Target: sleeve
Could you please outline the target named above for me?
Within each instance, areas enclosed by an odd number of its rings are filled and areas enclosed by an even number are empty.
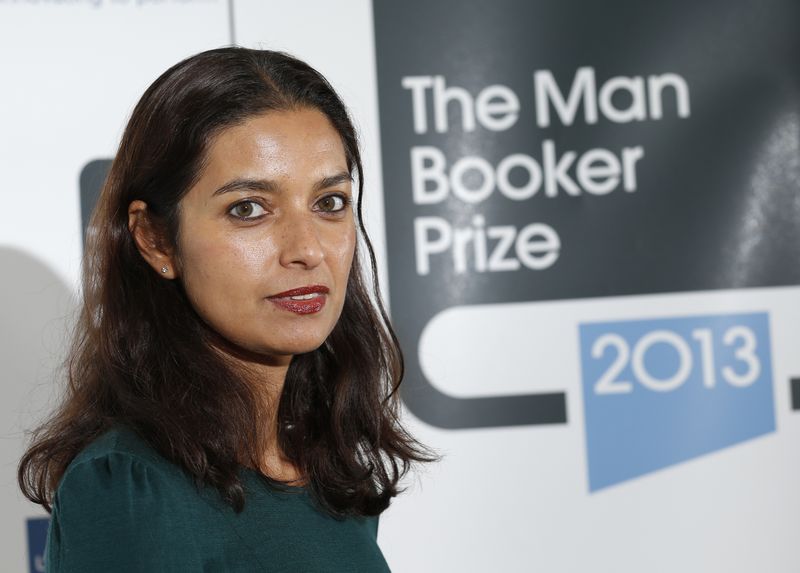
[[[131,455],[123,453],[111,453],[71,466],[60,483],[55,497],[47,542],[45,563],[47,572],[130,572],[189,571],[202,570],[202,565],[193,561],[198,553],[187,549],[187,533],[181,522],[176,504],[169,499],[170,484],[167,476]]]

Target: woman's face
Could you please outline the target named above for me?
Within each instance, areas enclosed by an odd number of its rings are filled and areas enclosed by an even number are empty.
[[[342,309],[356,241],[350,175],[341,138],[324,114],[314,109],[304,108],[298,110],[269,112],[219,133],[208,150],[208,161],[197,184],[179,202],[179,232],[176,261],[188,298],[200,316],[223,338],[244,350],[281,359],[318,348],[334,328]]]

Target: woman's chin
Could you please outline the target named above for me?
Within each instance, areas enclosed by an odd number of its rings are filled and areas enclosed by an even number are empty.
[[[324,339],[312,338],[305,340],[295,340],[277,344],[271,341],[270,344],[236,344],[235,346],[241,351],[238,357],[260,362],[268,363],[281,364],[289,362],[293,356],[312,352],[324,344]]]

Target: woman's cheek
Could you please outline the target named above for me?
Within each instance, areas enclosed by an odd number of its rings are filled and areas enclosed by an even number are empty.
[[[350,225],[346,231],[339,230],[338,232],[330,234],[326,239],[328,245],[332,246],[333,255],[339,264],[344,264],[349,266],[354,254],[356,237],[354,225]]]
[[[235,278],[237,272],[229,267],[231,260],[229,249],[216,241],[202,239],[204,240],[195,240],[183,245],[181,256],[182,278],[186,292],[196,310],[202,315],[204,308],[218,296],[218,288],[228,279]]]
[[[207,280],[221,279],[246,280],[248,272],[257,272],[263,268],[270,253],[269,242],[258,240],[253,237],[224,235],[220,236],[207,235],[203,240],[197,241],[189,246],[186,259],[190,271],[192,267],[200,271],[200,278]]]
[[[256,240],[251,240],[240,239],[234,242],[231,248],[232,260],[238,261],[244,268],[250,269],[258,272],[268,267],[270,262],[276,258],[275,250],[273,241],[269,238],[260,237]]]

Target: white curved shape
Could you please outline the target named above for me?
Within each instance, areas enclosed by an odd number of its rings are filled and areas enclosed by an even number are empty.
[[[483,304],[448,308],[434,316],[422,331],[418,347],[420,364],[423,374],[432,385],[445,394],[462,398],[522,394],[534,392],[564,391],[564,361],[570,355],[573,363],[577,354],[571,354],[563,343],[575,337],[574,324],[567,324],[554,328],[553,317],[544,318],[553,313],[552,304],[549,309],[540,303],[523,303]]]

